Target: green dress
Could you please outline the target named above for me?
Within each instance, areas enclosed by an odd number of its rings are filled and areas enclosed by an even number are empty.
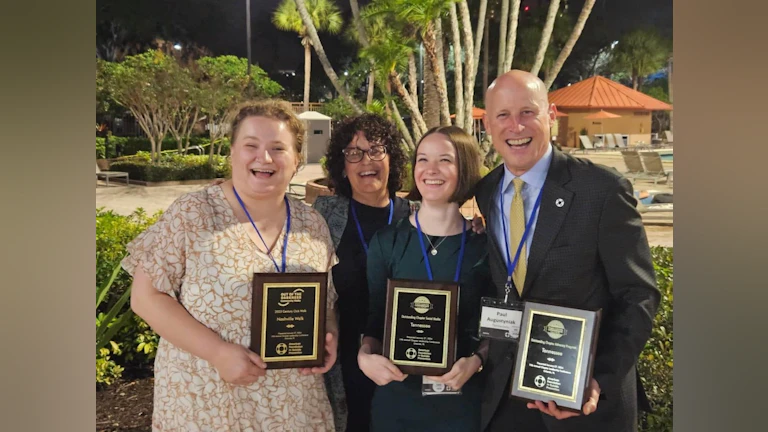
[[[421,396],[422,376],[409,376],[402,382],[395,381],[376,388],[372,404],[372,431],[455,431],[468,432],[480,430],[480,410],[483,378],[482,372],[472,376],[462,388],[460,395]],[[421,248],[417,229],[406,218],[380,230],[372,238],[368,252],[369,313],[365,335],[383,340],[387,278],[429,280]],[[494,295],[488,262],[487,239],[485,234],[475,235],[468,220],[466,242],[460,277],[459,315],[457,325],[457,348],[456,359],[468,356],[476,349],[480,342],[477,336],[481,297]],[[428,254],[434,281],[453,281],[461,244],[461,234],[446,237],[437,248],[439,252],[435,255]],[[431,239],[436,246],[443,238]],[[429,244],[424,236],[425,247],[430,250]]]

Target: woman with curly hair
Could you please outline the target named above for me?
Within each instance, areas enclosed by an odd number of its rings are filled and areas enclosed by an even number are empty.
[[[326,219],[339,262],[332,270],[334,284],[339,295],[338,306],[340,324],[339,355],[347,406],[347,431],[367,431],[369,427],[371,398],[376,385],[361,372],[357,364],[357,354],[367,315],[368,296],[366,266],[368,243],[375,232],[391,223],[409,216],[412,203],[395,195],[402,186],[408,158],[401,144],[402,136],[394,125],[378,115],[365,114],[345,119],[333,132],[326,154],[329,185],[336,195],[318,197],[313,206]]]

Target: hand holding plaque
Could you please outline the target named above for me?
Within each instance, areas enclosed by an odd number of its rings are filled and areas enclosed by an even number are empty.
[[[537,407],[544,412],[559,418],[568,417],[563,411],[580,413],[588,401],[595,399],[587,407],[593,411],[596,407],[595,390],[599,396],[599,389],[593,379],[592,374],[601,314],[601,310],[585,310],[534,302],[525,302],[515,369],[513,374],[511,396],[530,401],[529,408]]]

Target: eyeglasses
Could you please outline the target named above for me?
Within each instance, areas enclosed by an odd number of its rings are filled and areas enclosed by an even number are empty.
[[[363,159],[363,155],[367,154],[370,160],[375,161],[379,161],[384,159],[387,153],[385,145],[373,145],[370,149],[366,150],[358,148],[346,148],[342,150],[346,160],[351,163],[358,163]]]

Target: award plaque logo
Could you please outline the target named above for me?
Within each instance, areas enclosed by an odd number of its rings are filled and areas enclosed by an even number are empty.
[[[537,387],[542,388],[544,387],[546,383],[546,378],[541,375],[537,375],[534,380],[534,383]]]
[[[544,332],[551,338],[556,340],[560,338],[565,335],[567,331],[564,326],[563,323],[557,320],[552,320],[543,328]]]
[[[415,298],[413,302],[409,305],[417,312],[423,314],[433,309],[433,305],[427,297],[423,296],[418,296],[420,297]]]
[[[280,300],[277,304],[282,307],[288,306],[291,303],[300,303],[302,300],[302,296],[305,290],[301,288],[297,288],[291,292],[286,292],[280,293]]]
[[[279,355],[284,355],[287,351],[287,347],[285,343],[279,343],[276,347],[275,352]]]
[[[405,353],[407,358],[412,360],[412,359],[416,358],[417,354],[417,351],[413,348],[408,348]]]

